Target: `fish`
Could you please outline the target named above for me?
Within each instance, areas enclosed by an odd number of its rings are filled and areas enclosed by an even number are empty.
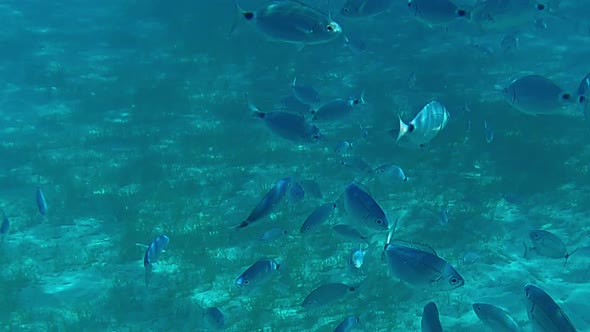
[[[360,321],[360,317],[353,315],[349,315],[351,316],[347,316],[344,320],[340,322],[334,330],[334,332],[347,332],[351,331],[355,328],[354,327],[358,325]]]
[[[332,214],[336,207],[336,204],[332,203],[325,203],[316,208],[305,220],[302,225],[300,231],[303,235],[304,234],[308,233],[314,230],[320,225],[326,222]]]
[[[424,306],[421,321],[421,332],[442,332],[442,326],[440,322],[439,314],[438,309],[436,303],[431,301]]]
[[[396,181],[405,182],[409,180],[402,168],[396,165],[392,164],[384,164],[374,169],[374,173],[380,178]]]
[[[342,34],[342,30],[341,26],[327,15],[309,6],[298,1],[272,1],[265,6],[255,11],[247,11],[242,9],[237,0],[235,0],[236,15],[229,33],[230,37],[235,30],[240,19],[240,16],[247,21],[253,22],[257,30],[272,40],[281,42],[298,44],[303,46],[326,43],[338,37]]]
[[[275,210],[278,205],[284,198],[289,187],[291,182],[291,178],[290,177],[286,178],[283,178],[277,181],[275,185],[268,191],[262,199],[257,205],[251,212],[246,219],[237,226],[235,228],[239,229],[244,228],[268,216]]]
[[[363,176],[373,174],[373,168],[362,158],[354,156],[346,156],[339,161],[340,165],[350,169]]]
[[[202,316],[205,323],[208,329],[215,330],[221,330],[225,329],[227,321],[226,317],[220,309],[216,307],[208,307],[203,311]]]
[[[423,146],[428,143],[444,129],[450,117],[448,112],[444,105],[437,101],[432,101],[423,107],[421,111],[407,124],[399,117],[399,132],[397,138],[398,143],[402,137],[407,137],[411,143]]]
[[[342,283],[327,283],[321,285],[309,293],[305,298],[301,304],[303,308],[308,309],[313,309],[323,307],[330,304],[342,299],[348,295],[352,293],[356,293],[359,286],[352,286]]]
[[[576,329],[567,315],[553,299],[552,297],[539,287],[528,283],[524,288],[526,301],[526,309],[528,317],[535,331],[552,332],[576,332]]]
[[[253,114],[256,118],[261,119],[267,127],[272,133],[285,140],[298,144],[309,144],[319,142],[323,140],[323,136],[317,126],[307,121],[303,115],[299,115],[287,112],[275,111],[265,113],[256,111]]]
[[[161,253],[165,252],[168,246],[170,240],[168,236],[164,235],[157,235],[151,242],[147,247],[146,251],[145,251],[143,260],[145,271],[145,279],[146,287],[148,287],[149,281],[150,276],[153,270],[153,264],[157,262]]]
[[[365,255],[365,251],[363,251],[361,245],[357,246],[359,247],[353,249],[351,253],[350,260],[350,265],[358,269],[361,268],[361,267],[364,262]]]
[[[310,86],[304,85],[296,85],[296,76],[293,81],[291,86],[293,95],[300,101],[305,104],[311,105],[315,105],[320,102],[320,96],[319,92]]]
[[[340,14],[345,17],[353,19],[357,18],[361,18],[370,17],[380,14],[386,11],[392,6],[393,0],[346,0],[340,10]]]
[[[473,303],[472,306],[474,312],[482,323],[488,327],[493,331],[502,332],[520,332],[521,329],[514,319],[510,315],[509,313],[502,309],[494,305],[485,303]]]
[[[448,215],[449,211],[448,207],[444,206],[442,207],[441,208],[439,214],[439,221],[440,225],[444,226],[448,225],[449,221],[449,217]]]
[[[2,222],[0,225],[0,235],[1,239],[0,240],[0,244],[3,244],[6,237],[10,229],[10,221],[6,214],[4,210],[2,210],[2,213],[3,217]]]
[[[589,101],[590,95],[590,73],[588,73],[580,82],[577,89],[577,94],[578,102],[580,105],[581,113],[583,114],[587,124],[590,124],[590,99]]]
[[[573,103],[574,98],[570,93],[566,92],[550,79],[540,75],[529,75],[514,80],[506,87],[503,90],[504,99],[515,109],[523,113],[532,115],[553,114],[564,114]]]
[[[436,26],[442,26],[447,25],[458,18],[469,18],[470,14],[467,10],[458,8],[453,2],[447,0],[408,0],[407,6],[413,16],[419,21],[431,27]]]
[[[564,258],[566,264],[570,256],[575,253],[578,249],[576,249],[569,254],[566,246],[561,239],[551,232],[544,230],[529,230],[529,237],[534,246],[527,247],[525,243],[525,252],[524,257],[528,257],[528,248],[539,255],[550,258],[560,259]]]
[[[46,199],[43,193],[42,189],[40,185],[39,184],[36,188],[36,202],[38,210],[38,211],[42,216],[46,216],[48,208],[47,205]]]
[[[345,224],[337,224],[332,227],[333,231],[342,238],[347,240],[356,242],[359,241],[367,242],[368,244],[369,238],[369,237],[362,235],[359,230],[349,225]]]
[[[464,285],[464,279],[448,262],[441,258],[430,247],[419,248],[414,244],[404,242],[394,243],[390,242],[391,232],[384,249],[384,255],[389,267],[390,272],[399,279],[414,286],[427,287],[439,290],[452,290]]]
[[[343,140],[339,142],[338,142],[335,147],[334,150],[335,153],[341,155],[347,155],[352,148],[353,145],[352,142],[351,142],[347,140]]]
[[[265,258],[261,258],[249,267],[240,275],[236,279],[235,283],[238,288],[242,288],[253,289],[258,288],[262,285],[269,281],[272,276],[281,266],[277,260],[273,259]]]
[[[301,201],[305,198],[305,192],[303,188],[299,182],[294,180],[291,180],[291,185],[290,183],[289,189],[287,193],[287,201],[290,203],[295,204]]]
[[[536,17],[547,11],[547,6],[543,3],[533,0],[486,0],[477,2],[471,12],[471,21],[481,29],[489,31],[504,31],[517,28],[534,21]]]
[[[355,108],[359,105],[365,104],[364,93],[358,99],[356,98],[341,99],[341,98],[334,99],[326,103],[321,106],[316,110],[312,112],[312,121],[319,122],[335,122],[345,120],[349,118],[353,113]]]
[[[389,222],[385,213],[381,207],[374,199],[371,195],[354,182],[352,182],[346,186],[344,194],[344,207],[346,211],[352,218],[368,227],[378,230],[387,230],[389,226]]]
[[[470,252],[472,251],[465,253],[462,259],[461,258],[461,263],[465,265],[470,265],[475,263],[479,261],[481,258],[479,254],[475,252]]]
[[[320,185],[315,181],[313,180],[300,180],[299,182],[306,193],[316,198],[321,199],[323,198],[323,196]]]
[[[288,234],[288,231],[280,227],[274,227],[262,233],[260,240],[261,240],[265,242],[272,242],[277,240]]]
[[[491,143],[493,141],[494,137],[494,132],[492,128],[488,123],[487,121],[484,121],[484,136],[487,143]]]
[[[518,48],[519,46],[519,39],[517,34],[513,32],[514,33],[509,33],[504,35],[502,39],[500,44],[500,48],[503,53],[507,53],[512,52]]]

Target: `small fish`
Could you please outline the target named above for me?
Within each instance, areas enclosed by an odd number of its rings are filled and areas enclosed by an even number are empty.
[[[442,207],[441,207],[439,215],[439,221],[440,225],[444,226],[448,225],[449,221],[449,217],[448,215],[449,211],[448,207],[444,206]]]
[[[514,80],[511,84],[504,88],[503,93],[505,100],[513,107],[519,111],[524,113],[533,115],[548,114],[562,114],[572,105],[574,99],[571,94],[564,91],[551,80],[543,76],[537,75],[529,75]]]
[[[323,136],[318,128],[313,124],[307,121],[304,116],[287,112],[277,111],[269,112],[267,113],[261,112],[252,104],[247,103],[254,117],[260,119],[272,133],[285,140],[298,144],[305,144],[316,143],[323,140]]]
[[[512,52],[518,48],[519,46],[519,39],[516,33],[511,33],[505,34],[501,41],[500,47],[502,52],[505,54],[506,53]]]
[[[531,284],[527,284],[524,289],[525,290],[526,304],[526,309],[529,320],[531,322],[534,331],[553,332],[576,332],[577,330],[574,326],[569,318],[559,305],[554,301],[550,295],[540,288]]]
[[[342,283],[327,283],[321,285],[309,293],[306,297],[302,303],[302,307],[306,309],[312,309],[322,307],[340,300],[348,295],[357,291],[359,286],[350,286],[346,284]]]
[[[277,240],[288,234],[288,231],[282,228],[278,227],[274,227],[262,233],[260,240],[261,240],[265,242],[272,242]]]
[[[531,22],[544,11],[546,11],[546,7],[543,3],[533,0],[488,0],[484,1],[477,1],[471,13],[471,21],[484,30],[497,31],[504,31],[520,27]]]
[[[300,232],[304,234],[312,231],[322,224],[326,222],[332,214],[336,207],[336,204],[332,203],[328,203],[321,205],[314,210],[305,220],[301,227]]]
[[[227,320],[223,312],[219,308],[215,307],[208,307],[203,311],[202,316],[207,327],[212,330],[221,330],[225,329]]]
[[[164,235],[157,235],[148,246],[144,255],[143,261],[145,270],[145,278],[146,288],[148,285],[150,276],[153,270],[153,264],[157,262],[161,253],[165,252],[168,246],[170,240],[168,236]]]
[[[407,182],[409,179],[405,174],[401,167],[393,164],[385,164],[375,168],[374,173],[380,178],[396,181]]]
[[[484,121],[484,136],[487,143],[491,143],[493,141],[494,137],[494,132],[492,128],[488,123],[487,121]]]
[[[363,223],[364,225],[377,230],[387,230],[389,226],[389,222],[385,213],[379,204],[375,201],[373,197],[354,182],[353,182],[346,186],[344,194],[344,208],[349,215],[357,221]]]
[[[344,99],[340,99],[340,98],[332,100],[324,104],[317,109],[313,112],[312,120],[318,122],[335,122],[345,120],[350,117],[353,113],[355,108],[359,105],[365,104],[364,98],[363,94],[359,99],[354,98]]]
[[[438,256],[431,248],[427,247],[420,249],[413,244],[401,242],[399,243],[390,243],[389,238],[384,248],[384,255],[388,264],[390,272],[399,279],[409,284],[417,286],[428,287],[440,290],[451,290],[460,287],[464,285],[464,280],[460,274],[446,261]]]
[[[292,92],[295,97],[300,101],[305,104],[312,105],[317,105],[320,101],[320,96],[319,92],[312,87],[306,85],[296,84],[296,76],[292,83]]]
[[[301,201],[305,198],[305,192],[303,188],[299,182],[294,180],[291,180],[291,184],[287,193],[287,201],[292,204],[295,204]]]
[[[303,45],[309,45],[325,43],[334,39],[341,35],[342,29],[339,24],[332,20],[329,15],[324,14],[309,6],[297,1],[272,1],[265,6],[253,12],[243,10],[239,5],[237,0],[235,0],[236,14],[233,24],[230,30],[230,36],[236,28],[241,15],[247,21],[253,22],[258,30],[272,40]]]
[[[302,102],[293,95],[288,96],[284,97],[280,100],[280,110],[299,115],[304,115],[309,113],[313,110],[311,105],[306,104]]]
[[[479,261],[481,258],[479,254],[475,252],[466,252],[461,260],[461,263],[465,265],[470,265],[475,263]]]
[[[299,182],[306,193],[309,194],[315,198],[322,199],[323,195],[320,186],[316,181],[312,180],[300,180]]]
[[[377,15],[386,11],[392,6],[393,0],[346,0],[343,6],[340,11],[341,15],[350,18],[362,18],[369,17]]]
[[[266,259],[264,258],[259,260],[252,265],[248,268],[236,279],[235,283],[237,287],[242,288],[254,289],[259,287],[270,279],[274,272],[280,268],[280,264],[276,260],[272,259]]]
[[[38,185],[36,189],[36,202],[38,209],[39,213],[43,216],[46,216],[47,210],[48,209],[45,197],[42,190],[40,186]]]
[[[341,140],[343,141],[338,142],[335,147],[334,150],[335,153],[341,155],[347,155],[352,148],[353,144],[349,141],[345,140]]]
[[[554,234],[548,231],[542,230],[533,230],[529,232],[529,236],[534,246],[528,248],[525,243],[525,252],[524,256],[527,257],[527,249],[530,249],[539,255],[550,258],[560,259],[565,258],[564,266],[566,264],[570,256],[575,253],[579,249],[577,249],[570,253],[568,253],[566,246],[561,239]]]
[[[419,21],[431,27],[436,26],[442,26],[447,25],[457,18],[469,18],[469,12],[456,6],[454,3],[448,0],[408,0],[407,6],[414,17]]]
[[[411,143],[422,146],[428,143],[444,129],[450,117],[450,116],[444,105],[437,101],[431,101],[407,124],[402,121],[401,116],[399,119],[399,124],[400,128],[397,138],[398,143],[402,137],[407,137]]]
[[[359,323],[361,319],[357,316],[351,315],[349,316],[348,316],[341,322],[339,324],[334,330],[334,332],[349,332],[353,330]]]
[[[421,322],[421,332],[442,332],[442,326],[440,322],[439,314],[437,306],[435,302],[429,302],[424,306],[423,311]]]
[[[484,303],[473,303],[472,306],[474,312],[483,324],[490,328],[492,331],[503,332],[520,332],[521,330],[515,320],[504,310],[496,306],[490,304]]]
[[[349,225],[345,224],[337,224],[332,227],[332,228],[335,233],[344,239],[355,242],[360,241],[368,242],[369,241],[369,237],[362,235],[359,230]]]
[[[361,175],[368,175],[373,174],[373,169],[363,158],[352,156],[348,156],[341,159],[339,163],[343,166],[352,170],[357,173]]]
[[[364,262],[365,255],[365,251],[363,251],[361,245],[358,246],[358,247],[352,250],[350,258],[350,265],[358,269],[361,268],[361,267]]]
[[[276,208],[285,196],[291,181],[291,178],[283,178],[278,181],[267,193],[257,205],[251,212],[245,220],[240,223],[236,228],[244,228],[270,215]]]

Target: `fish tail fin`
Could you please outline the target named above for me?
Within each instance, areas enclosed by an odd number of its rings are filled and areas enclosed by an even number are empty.
[[[296,86],[296,76],[295,76],[292,82],[292,88],[295,88]]]
[[[266,114],[266,113],[260,111],[254,104],[250,103],[247,92],[244,93],[244,98],[247,105],[251,112],[253,117],[262,118],[264,118]]]
[[[402,137],[408,133],[409,131],[409,125],[403,122],[400,115],[398,113],[399,125],[399,130],[398,135],[396,141],[399,141],[401,137]]]
[[[564,267],[565,267],[568,261],[569,257],[570,257],[579,250],[579,247],[577,248],[571,252],[566,254],[565,257]]]
[[[232,36],[236,29],[241,16],[243,16],[246,20],[250,20],[254,18],[254,13],[252,12],[243,10],[240,6],[238,2],[238,0],[234,0],[234,9],[235,7],[234,14],[234,19],[226,38],[230,38]]]
[[[523,254],[523,258],[526,258],[524,259],[528,258],[528,249],[529,249],[525,242],[523,240],[522,244],[523,243],[524,250]]]
[[[232,227],[235,229],[241,229],[247,227],[249,224],[250,223],[246,220],[242,221],[239,225]]]

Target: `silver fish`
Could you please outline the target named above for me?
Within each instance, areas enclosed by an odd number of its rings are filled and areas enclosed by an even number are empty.
[[[437,136],[440,131],[444,129],[450,117],[448,112],[444,105],[437,101],[432,101],[425,105],[422,109],[408,124],[404,123],[400,117],[399,119],[400,127],[397,139],[398,142],[403,137],[407,137],[411,143],[422,146],[430,142],[433,138]]]
[[[47,212],[47,208],[48,209],[46,200],[42,190],[40,186],[37,186],[36,191],[36,201],[39,213],[43,216],[45,216]]]
[[[153,264],[158,261],[161,253],[165,252],[168,246],[170,240],[168,236],[164,235],[158,235],[147,247],[143,260],[145,271],[145,279],[146,287],[148,286],[150,275],[153,269]]]
[[[350,18],[357,18],[370,17],[382,13],[386,11],[392,6],[393,0],[346,0],[342,7],[340,11],[341,15]]]
[[[347,240],[350,241],[356,242],[361,241],[368,242],[369,238],[368,237],[361,234],[360,231],[353,227],[349,225],[345,224],[337,224],[332,227],[332,228],[334,232],[342,238]]]
[[[530,249],[539,255],[550,258],[561,259],[565,258],[565,264],[570,256],[575,253],[577,249],[570,253],[569,254],[566,246],[561,239],[554,234],[548,231],[544,230],[531,230],[529,234],[530,239],[533,244],[533,246],[529,248],[525,245],[525,258],[527,255],[527,249]]]
[[[334,330],[334,332],[349,332],[353,330],[359,323],[361,319],[357,316],[351,315],[349,316],[348,316],[341,322],[339,324]]]
[[[499,31],[505,31],[511,29],[518,28],[525,24],[532,23],[536,17],[547,9],[545,4],[535,0],[487,0],[483,1],[478,1],[472,10],[471,15],[471,21],[484,30]]]
[[[399,166],[391,164],[385,164],[375,168],[374,172],[378,177],[391,180],[405,182],[409,179],[404,172]]]
[[[493,128],[489,125],[487,121],[484,121],[484,136],[487,143],[491,143],[493,141],[494,137],[494,133]]]
[[[257,205],[251,212],[246,219],[234,228],[244,228],[266,217],[272,213],[283,199],[290,185],[291,177],[278,180],[277,182],[267,193]]]
[[[359,247],[353,249],[351,253],[350,260],[350,265],[358,269],[363,265],[365,256],[365,251],[363,251],[361,245],[357,246]]]
[[[264,241],[265,242],[272,242],[277,240],[288,234],[288,231],[280,227],[274,227],[266,231],[261,235],[260,240]]]
[[[276,260],[272,259],[266,259],[264,258],[257,261],[247,269],[236,279],[235,283],[237,287],[242,288],[254,289],[259,287],[270,279],[274,272],[280,268],[280,264]]]
[[[501,41],[500,47],[503,53],[505,53],[512,52],[518,48],[519,44],[519,39],[516,33],[511,33],[505,34]]]
[[[573,103],[574,99],[571,94],[566,92],[551,80],[543,76],[537,75],[529,75],[514,80],[511,84],[504,88],[503,93],[505,100],[513,107],[521,112],[533,115],[546,114],[560,114],[565,112]]]
[[[391,273],[398,278],[403,281],[416,286],[428,287],[440,290],[451,290],[464,285],[464,279],[448,262],[441,258],[432,250],[427,251],[416,248],[411,244],[407,243],[389,243],[389,240],[384,249],[385,257]]]
[[[309,293],[306,297],[302,303],[302,307],[309,309],[322,307],[335,302],[358,290],[358,286],[350,286],[346,284],[342,283],[327,283],[321,285]]]
[[[529,320],[533,326],[533,331],[554,332],[576,332],[577,330],[574,326],[569,318],[556,302],[552,299],[550,295],[540,288],[532,284],[528,284],[525,286],[526,308]]]
[[[316,111],[313,112],[312,120],[316,122],[332,122],[344,120],[350,117],[353,113],[356,106],[361,105],[366,103],[362,94],[360,98],[354,98],[342,99],[338,98],[328,102],[319,107]]]
[[[435,302],[429,302],[424,306],[423,311],[421,322],[421,332],[443,332],[442,327],[440,322],[438,309]]]
[[[336,204],[332,203],[328,203],[321,205],[314,210],[305,220],[301,227],[301,233],[305,234],[310,232],[314,230],[318,226],[326,222],[336,208]]]
[[[235,6],[238,11],[231,29],[230,34],[234,31],[239,20],[240,15],[248,21],[252,21],[258,30],[273,40],[304,45],[318,44],[325,43],[334,39],[341,35],[342,29],[339,24],[334,21],[328,16],[298,1],[272,1],[267,5],[253,12],[243,10],[239,5],[237,0],[235,0]]]
[[[335,147],[334,150],[335,153],[341,155],[348,154],[350,150],[351,150],[353,145],[350,141],[346,140],[341,140],[343,141],[338,142]]]
[[[515,320],[504,310],[496,306],[490,304],[484,303],[473,303],[472,306],[474,312],[483,324],[490,328],[491,330],[499,332],[520,332],[521,330]]]
[[[344,194],[344,206],[347,213],[357,221],[363,223],[364,225],[377,230],[387,230],[389,226],[389,222],[385,213],[378,203],[374,199],[371,195],[356,184],[353,182],[346,186]]]
[[[437,26],[446,25],[458,18],[469,18],[469,12],[456,6],[454,3],[448,0],[408,0],[407,6],[414,17],[419,21],[429,26]]]
[[[204,320],[207,327],[212,330],[221,330],[225,329],[227,320],[223,312],[219,308],[215,307],[209,307],[204,310],[202,314]]]
[[[293,94],[297,99],[303,103],[310,105],[315,105],[320,102],[320,96],[319,92],[312,87],[305,85],[296,85],[296,76],[292,83],[292,90]]]

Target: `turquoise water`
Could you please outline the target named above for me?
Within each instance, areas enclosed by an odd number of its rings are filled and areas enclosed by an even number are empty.
[[[412,17],[404,1],[396,1],[387,12],[370,18],[348,19],[337,14],[343,1],[306,2],[325,13],[330,6],[345,35],[367,44],[363,52],[350,50],[341,38],[306,47],[269,40],[249,22],[240,21],[231,38],[227,36],[235,14],[233,0],[174,3],[150,0],[140,2],[6,1],[0,5],[2,52],[0,56],[0,203],[11,225],[0,248],[0,331],[197,331],[214,329],[202,315],[206,307],[219,307],[227,318],[227,331],[332,331],[348,314],[360,317],[356,331],[419,331],[422,309],[430,300],[437,303],[443,328],[449,331],[484,331],[470,305],[475,302],[488,302],[507,310],[526,332],[533,328],[525,311],[524,284],[533,283],[547,291],[568,315],[579,331],[590,331],[590,318],[587,313],[588,277],[588,126],[575,106],[567,114],[531,116],[518,111],[505,101],[500,89],[516,78],[533,73],[547,76],[571,94],[588,70],[588,24],[580,15],[589,5],[564,0],[554,14],[543,13],[508,29],[488,31],[467,20],[454,20],[445,26],[429,27]],[[428,245],[460,272],[466,285],[449,291],[411,286],[392,275],[381,255],[389,233],[368,228],[352,221],[341,201],[344,188],[355,179],[374,197],[392,222],[399,218],[394,238]],[[243,94],[264,113],[278,108],[281,98],[290,94],[293,78],[318,90],[323,102],[363,94],[365,101],[347,121],[316,124],[325,136],[322,142],[299,145],[279,138],[250,113]],[[433,98],[443,102],[451,116],[445,128],[423,148],[401,147],[388,131],[399,129],[398,113],[407,123]],[[307,192],[302,202],[281,201],[271,215],[242,230],[235,230],[279,178],[316,181],[323,197]],[[402,183],[372,180],[357,169],[343,166],[333,147],[342,139],[354,141],[348,157],[362,159],[373,168],[387,163],[401,166],[410,180]],[[573,255],[564,267],[564,260],[537,256],[523,258],[523,245],[532,229],[547,229],[560,237]],[[250,292],[235,286],[236,277],[262,257],[279,259],[281,266],[265,284]],[[308,310],[300,304],[313,289],[329,281],[361,286],[329,306]],[[348,267],[349,253],[363,241],[345,241],[330,229],[339,222],[354,225],[367,237],[365,262],[359,270]],[[334,201],[339,206],[332,217],[310,236],[300,234],[301,223],[317,206]],[[150,241],[162,233],[170,237],[169,246],[155,263],[146,288],[143,258]],[[503,35],[517,30],[520,45],[507,53],[499,49]],[[262,234],[275,226],[288,232],[273,242],[259,240]],[[40,216],[35,200],[36,186],[41,186],[49,210]],[[264,7],[269,2],[244,0],[239,3],[247,11]],[[484,133],[484,120],[494,129],[494,139],[487,144]],[[448,209],[448,224],[442,226],[439,215],[442,208]],[[476,252],[474,261],[463,256]],[[468,9],[474,2],[461,1]]]

